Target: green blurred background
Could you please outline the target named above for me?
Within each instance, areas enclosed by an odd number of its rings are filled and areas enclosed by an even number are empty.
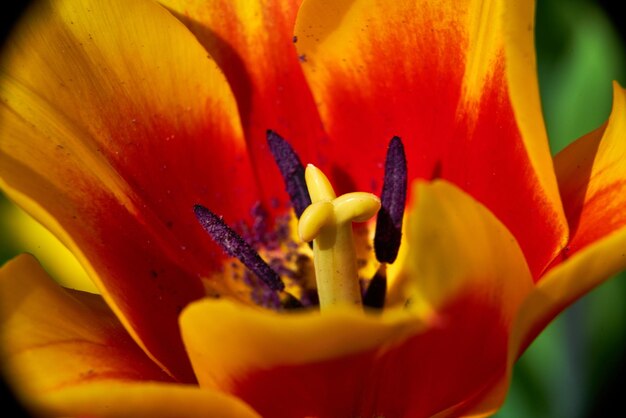
[[[512,386],[504,407],[496,416],[500,418],[545,417],[569,418],[625,415],[624,398],[626,394],[626,274],[621,274],[585,297],[556,319],[529,349],[516,366]],[[626,86],[626,55],[623,14],[617,11],[617,4],[587,0],[537,0],[537,48],[540,85],[547,128],[554,154],[578,137],[602,124],[610,114],[613,79]],[[59,259],[66,259],[36,225],[0,196],[0,264],[24,250],[35,253],[50,272],[58,277]],[[74,280],[63,284],[73,287],[81,284],[80,269],[75,265],[70,276]],[[4,13],[2,31],[9,27],[11,13]]]

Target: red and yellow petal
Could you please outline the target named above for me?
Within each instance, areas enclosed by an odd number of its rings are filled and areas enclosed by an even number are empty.
[[[419,183],[414,185],[411,207],[407,216],[406,241],[407,250],[400,262],[400,275],[392,292],[401,294],[415,309],[436,312],[442,323],[441,328],[415,337],[396,351],[389,354],[385,368],[395,368],[402,371],[386,380],[390,386],[393,379],[400,379],[407,388],[403,395],[388,390],[386,404],[393,405],[395,414],[401,414],[403,409],[413,412],[414,416],[429,416],[438,412],[445,416],[474,413],[485,413],[492,410],[491,405],[475,405],[505,375],[507,370],[510,332],[520,306],[533,288],[533,280],[523,254],[515,238],[489,210],[453,185],[444,181],[437,181],[431,184]],[[403,396],[414,399],[410,402],[403,401]]]
[[[607,123],[595,131],[579,139],[556,156],[555,165],[565,210],[572,233],[571,240],[560,256],[556,258],[551,269],[542,278],[530,300],[526,302],[520,318],[518,344],[521,352],[535,336],[561,311],[577,299],[610,277],[626,268],[626,144],[623,139],[626,134],[626,91],[616,84],[614,90],[614,102],[612,112]]]
[[[294,45],[293,29],[297,12],[302,0],[287,0],[283,1],[265,0],[256,1],[240,0],[159,0],[191,30],[219,65],[231,85],[236,98],[246,138],[252,158],[256,177],[263,192],[268,209],[276,208],[276,202],[285,202],[287,196],[284,191],[284,186],[266,143],[266,129],[274,130],[289,141],[304,162],[319,160],[319,154],[324,154],[325,136],[315,103],[305,80]],[[279,208],[284,212],[284,205]]]
[[[199,276],[207,276],[218,267],[223,256],[198,224],[193,213],[194,204],[200,203],[225,216],[229,223],[246,218],[252,205],[258,199],[239,123],[235,101],[223,75],[191,33],[158,4],[135,0],[119,2],[71,1],[40,2],[28,13],[4,51],[0,84],[0,184],[9,196],[55,233],[74,252],[133,337],[168,371],[182,381],[195,380],[180,340],[177,318],[184,305],[205,295]]]
[[[432,185],[422,184],[416,187],[416,200],[408,217],[406,258],[402,261],[400,284],[407,299],[405,305],[391,308],[381,314],[363,313],[356,310],[281,314],[245,308],[226,301],[201,301],[190,305],[181,315],[183,338],[201,386],[224,389],[243,399],[264,416],[280,417],[301,416],[428,416],[438,413],[481,412],[473,408],[475,401],[506,373],[509,331],[519,305],[532,288],[532,278],[516,240],[487,209],[450,184],[438,182]]]
[[[581,138],[559,153],[555,158],[555,166],[564,208],[571,231],[571,239],[561,255],[565,258],[626,226],[626,144],[623,139],[626,134],[626,91],[615,83],[614,88],[614,99],[612,112],[606,124],[595,131]]]
[[[310,416],[356,416],[359,401],[355,397],[366,382],[359,378],[368,375],[369,365],[376,356],[377,348],[397,342],[424,327],[419,318],[412,314],[397,311],[378,316],[351,309],[341,309],[323,314],[310,312],[283,314],[247,307],[228,301],[205,300],[190,305],[181,316],[181,327],[184,341],[201,386],[227,391],[243,399],[263,416],[279,417]]]
[[[412,198],[407,216],[405,251],[398,267],[398,277],[394,281],[394,287],[390,289],[393,299],[408,301],[418,309],[435,310],[466,288],[483,289],[479,294],[486,299],[492,299],[488,304],[496,306],[503,301],[508,301],[501,307],[506,322],[514,318],[520,303],[533,286],[529,270],[520,248],[513,235],[488,209],[452,184],[440,179],[430,183],[415,181],[412,188]]]
[[[76,416],[106,418],[140,417],[173,418],[216,417],[225,418],[260,418],[254,410],[239,399],[226,394],[189,385],[154,383],[100,382],[69,388],[44,396],[42,400],[47,414],[53,416]]]
[[[567,241],[567,227],[560,202],[541,113],[535,68],[533,30],[534,2],[492,1],[389,2],[370,0],[308,0],[303,3],[296,22],[297,49],[306,59],[302,66],[320,109],[322,119],[331,139],[327,152],[336,172],[349,174],[356,188],[379,190],[386,143],[394,134],[400,136],[405,144],[409,166],[409,178],[442,178],[453,182],[484,204],[512,231],[522,248],[535,279]]]
[[[130,337],[100,296],[78,291],[64,290],[51,279],[31,255],[22,255],[9,262],[0,269],[0,351],[2,359],[2,372],[26,404],[37,408],[42,398],[68,388],[76,387],[90,382],[109,381],[171,381],[170,377],[148,358]]]
[[[499,383],[495,384],[491,390],[484,393],[479,402],[481,410],[496,410],[501,404],[508,387],[514,364],[541,331],[560,313],[579,298],[618,272],[623,270],[626,265],[626,229],[623,229],[597,241],[574,254],[552,269],[545,275],[528,296],[520,308],[510,336],[507,373],[503,375]]]
[[[506,388],[514,363],[534,339],[558,314],[583,295],[626,267],[626,216],[624,212],[626,191],[623,184],[626,177],[626,150],[623,139],[626,128],[626,95],[624,89],[615,84],[613,109],[607,124],[576,141],[556,156],[555,166],[565,211],[572,233],[571,241],[541,279],[521,306],[511,335],[508,374],[482,402],[486,405],[497,406]]]

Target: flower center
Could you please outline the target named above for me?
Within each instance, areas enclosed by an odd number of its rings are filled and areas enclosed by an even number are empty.
[[[200,224],[216,243],[220,245],[226,254],[239,260],[253,276],[244,273],[245,283],[253,289],[252,300],[262,305],[275,308],[297,308],[319,301],[320,309],[324,310],[337,305],[363,305],[381,309],[384,305],[387,284],[386,264],[395,261],[400,244],[402,223],[406,197],[407,175],[406,160],[402,143],[398,137],[392,138],[387,153],[382,193],[380,199],[371,193],[361,192],[348,193],[337,197],[328,179],[321,170],[309,163],[305,171],[297,155],[288,143],[274,132],[268,131],[267,136],[268,144],[282,175],[296,215],[299,219],[298,227],[299,243],[284,239],[285,243],[274,247],[283,252],[282,257],[275,257],[276,250],[260,246],[261,254],[270,259],[270,265],[265,261],[253,246],[223,222],[222,218],[201,205],[195,205],[194,211]],[[378,212],[374,242],[376,258],[380,264],[366,289],[362,290],[351,222],[364,222],[373,217]],[[299,263],[304,258],[310,260],[310,249],[301,242],[312,242],[314,273],[318,298],[309,298],[307,279],[296,284],[294,296],[290,293],[294,288],[294,276],[308,277],[308,263]],[[293,259],[299,260],[295,271],[287,266],[294,264]],[[358,234],[356,242],[360,243],[364,238],[364,234]]]

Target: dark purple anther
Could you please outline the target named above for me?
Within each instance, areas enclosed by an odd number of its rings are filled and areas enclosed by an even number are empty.
[[[265,263],[254,249],[233,230],[223,222],[221,218],[216,215],[206,208],[200,205],[194,205],[194,211],[196,216],[201,225],[211,237],[229,256],[238,258],[247,268],[255,274],[271,289],[277,291],[282,291],[285,286],[278,274]]]
[[[407,186],[407,163],[403,145],[401,139],[396,136],[391,139],[387,152],[383,185],[381,197],[381,208],[378,213],[374,243],[375,253],[378,261],[385,263],[392,263],[396,259],[401,240],[402,221],[405,207]]]
[[[369,307],[373,308],[382,309],[384,306],[386,295],[387,280],[385,272],[378,270],[370,282],[368,287],[363,297],[363,305]]]
[[[305,180],[305,170],[298,156],[288,142],[274,132],[268,129],[267,134],[267,141],[271,152],[277,164],[285,183],[286,189],[289,195],[297,217],[299,218],[304,210],[311,204],[311,200],[308,191]]]

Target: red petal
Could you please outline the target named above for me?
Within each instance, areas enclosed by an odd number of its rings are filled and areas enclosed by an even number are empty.
[[[305,163],[319,159],[324,153],[325,136],[313,98],[304,78],[294,45],[293,30],[295,19],[301,0],[278,1],[270,0],[236,2],[229,0],[197,1],[178,0],[159,0],[191,30],[223,70],[235,94],[246,138],[254,165],[255,175],[269,209],[276,208],[276,202],[284,202],[287,198],[282,180],[266,144],[265,133],[268,129],[274,130],[290,142]]]

